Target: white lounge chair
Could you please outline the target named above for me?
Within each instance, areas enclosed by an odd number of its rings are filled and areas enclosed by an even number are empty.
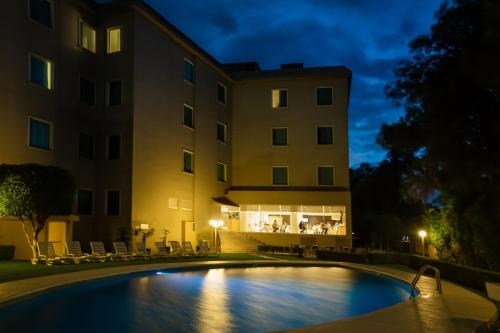
[[[103,242],[90,242],[91,247],[92,251],[92,256],[98,260],[102,262],[105,262],[107,258],[108,259],[112,262],[114,258],[112,253],[110,253],[106,252]]]
[[[136,242],[135,244],[136,252],[134,253],[133,254],[134,257],[140,257],[146,260],[151,258],[151,254],[147,251],[144,245],[144,243],[140,242]]]
[[[73,261],[77,264],[83,260],[88,262],[91,261],[92,256],[90,254],[82,252],[80,242],[76,241],[69,241],[65,242],[66,252],[66,257],[69,258],[73,258]]]
[[[169,257],[171,256],[167,248],[164,243],[165,242],[156,242],[154,243],[157,250],[158,250],[156,254],[154,254],[155,257],[166,258],[164,257]]]
[[[120,260],[129,261],[132,257],[133,259],[133,253],[129,252],[127,247],[125,243],[123,242],[113,242],[114,252],[115,250],[114,257],[120,259]]]
[[[208,245],[208,243],[204,242],[203,242],[199,244],[199,250],[200,248],[199,254],[202,256],[207,256],[205,257],[211,256],[215,256],[219,257],[219,253],[215,252],[210,252]]]
[[[193,256],[198,254],[194,251],[194,250],[190,241],[186,241],[184,242],[183,243],[183,254],[189,256]]]
[[[170,245],[171,245],[170,249],[171,255],[176,256],[183,255],[183,252],[181,247],[178,241],[169,241]]]
[[[54,250],[53,243],[54,242],[40,241],[38,243],[37,241],[38,257],[38,261],[43,261],[45,262],[47,266],[52,266],[54,262],[65,263],[64,261],[65,257],[63,257],[56,255]]]

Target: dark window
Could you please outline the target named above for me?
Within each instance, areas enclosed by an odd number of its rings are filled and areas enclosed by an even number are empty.
[[[184,105],[183,118],[183,122],[184,126],[191,128],[194,128],[194,112],[193,108],[189,107],[188,105]]]
[[[91,81],[87,80],[83,78],[80,78],[80,101],[86,104],[91,106],[95,105],[95,84]]]
[[[226,143],[226,125],[225,125],[221,123],[217,123],[217,139],[218,141]]]
[[[116,216],[120,215],[120,191],[117,191],[113,190],[111,191],[107,191],[107,212],[106,210],[107,215],[111,215]]]
[[[121,151],[121,137],[118,135],[113,135],[108,137],[108,159],[111,160],[116,160],[120,159]]]
[[[94,137],[91,135],[80,133],[79,136],[79,156],[83,158],[89,159],[93,159],[94,157]]]
[[[38,22],[43,25],[50,28],[52,27],[52,2],[45,0],[29,0],[29,9],[30,17]]]
[[[318,127],[317,130],[317,144],[322,145],[329,145],[333,144],[333,127]]]
[[[113,81],[108,83],[108,106],[114,106],[121,105],[122,103],[122,81],[120,80],[116,80],[118,81]]]
[[[226,87],[223,85],[219,83],[217,85],[217,95],[218,101],[224,104],[226,104]]]
[[[288,183],[288,168],[286,167],[273,167],[273,185],[287,185]]]
[[[48,89],[52,89],[52,63],[49,61],[41,58],[32,54],[30,57],[30,81],[33,83]]]
[[[289,92],[285,89],[275,89],[273,90],[272,91],[272,107],[275,108],[280,108],[287,107],[287,92]]]
[[[317,88],[316,92],[317,94],[317,105],[332,105],[333,103],[333,88],[323,87],[321,88]]]
[[[272,131],[272,145],[275,146],[285,146],[288,144],[287,139],[287,128],[273,128]]]
[[[45,122],[40,121],[30,118],[29,123],[29,145],[32,147],[41,149],[50,150],[50,124]]]
[[[217,180],[222,182],[226,182],[226,164],[219,162],[217,162]]]
[[[88,190],[78,190],[77,205],[77,214],[80,215],[92,215],[93,213],[93,192]]]
[[[183,171],[189,173],[193,173],[193,155],[191,152],[185,151],[183,153]]]
[[[334,183],[334,171],[333,167],[318,167],[318,184],[321,185],[333,185]]]
[[[194,65],[190,62],[186,60],[184,62],[184,80],[191,83],[194,83]]]

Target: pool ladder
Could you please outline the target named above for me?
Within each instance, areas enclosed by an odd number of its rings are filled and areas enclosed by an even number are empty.
[[[436,285],[436,289],[440,294],[442,291],[440,273],[440,271],[436,268],[430,265],[427,264],[421,267],[421,268],[415,276],[411,283],[410,298],[411,299],[415,297],[415,288],[420,278],[426,271],[430,269],[434,271],[435,275]]]

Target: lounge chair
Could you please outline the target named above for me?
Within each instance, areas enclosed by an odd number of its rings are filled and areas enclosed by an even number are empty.
[[[183,244],[183,254],[188,256],[192,256],[197,255],[199,254],[195,252],[192,245],[190,241],[184,241]]]
[[[171,245],[170,250],[171,248],[171,255],[176,256],[183,255],[183,252],[181,247],[178,241],[169,241],[170,245]]]
[[[40,242],[37,242],[38,256],[38,261],[43,261],[45,262],[47,266],[52,266],[54,262],[65,263],[64,258],[65,260],[65,257],[57,256],[54,251],[53,242],[42,241],[38,241]]]
[[[105,262],[107,258],[111,261],[115,260],[114,259],[113,254],[111,253],[106,252],[103,242],[90,242],[91,247],[92,251],[92,256],[96,259],[102,262]]]
[[[92,257],[90,254],[86,253],[82,253],[80,242],[76,241],[69,241],[65,242],[66,252],[66,257],[69,258],[73,258],[74,263],[78,263],[83,260],[86,261],[90,262]]]
[[[166,246],[165,246],[164,242],[155,242],[154,244],[158,251],[157,253],[152,256],[163,258],[168,257],[170,257],[170,254]]]
[[[136,252],[134,253],[133,254],[134,257],[140,257],[146,260],[151,258],[151,255],[146,249],[143,242],[136,242],[135,244]]]
[[[215,256],[219,257],[219,253],[215,252],[210,252],[208,245],[208,243],[204,242],[203,242],[199,244],[199,255],[208,257],[209,256]]]
[[[128,249],[125,243],[123,242],[113,242],[114,252],[115,250],[114,257],[121,260],[128,261],[135,256],[134,255],[134,254],[128,251]]]

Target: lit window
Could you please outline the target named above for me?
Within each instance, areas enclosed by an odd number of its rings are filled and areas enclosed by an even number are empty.
[[[29,120],[29,146],[35,148],[47,150],[50,150],[51,142],[51,124],[47,122],[35,119],[30,117]]]
[[[334,168],[330,166],[321,166],[323,167],[318,167],[318,185],[327,185],[331,186],[334,185]]]
[[[185,150],[183,152],[183,171],[187,173],[193,173],[193,153],[189,151]]]
[[[220,83],[218,83],[217,86],[217,97],[219,102],[225,105],[226,103],[227,96],[226,87]]]
[[[189,128],[193,129],[194,127],[194,111],[192,107],[186,104],[184,104],[183,119],[183,125]]]
[[[111,107],[113,106],[117,106],[122,104],[122,82],[121,80],[118,80],[114,81],[108,82],[107,87],[107,105]]]
[[[273,185],[288,185],[288,167],[272,167],[273,173]]]
[[[119,160],[121,156],[121,137],[118,135],[111,135],[113,136],[108,136],[107,145],[107,156],[108,160]]]
[[[333,89],[330,87],[320,87],[316,89],[317,105],[332,105],[333,103]]]
[[[120,191],[114,190],[109,190],[111,191],[107,191],[106,202],[106,215],[113,216],[119,216],[120,214]]]
[[[225,182],[227,181],[226,168],[226,164],[221,162],[217,162],[217,180],[221,182]]]
[[[30,82],[51,90],[53,89],[53,63],[49,60],[33,54],[30,54]]]
[[[288,144],[287,129],[288,128],[273,128],[272,131],[272,145],[275,146],[285,146]]]
[[[80,20],[79,29],[79,46],[93,53],[97,52],[96,51],[96,30],[86,23],[84,21]]]
[[[121,45],[121,29],[122,28],[118,27],[107,28],[107,53],[109,54],[119,52],[122,50]]]
[[[93,191],[80,189],[79,191],[78,189],[77,200],[77,214],[80,215],[92,215],[93,213]]]
[[[273,89],[272,92],[272,107],[275,108],[283,108],[287,107],[287,92],[289,92],[285,89]]]
[[[184,61],[184,80],[190,83],[194,83],[194,64],[186,59]]]
[[[95,84],[91,81],[87,80],[83,78],[80,78],[80,101],[86,104],[91,106],[95,105]]]
[[[333,144],[333,127],[317,127],[317,144],[320,145],[329,145]]]
[[[217,125],[217,140],[223,143],[226,143],[227,141],[227,127],[225,124],[218,122]]]
[[[52,2],[45,0],[29,0],[29,15],[32,19],[49,28],[52,28]]]
[[[80,157],[92,160],[94,157],[94,136],[83,133],[79,133],[79,157]]]

